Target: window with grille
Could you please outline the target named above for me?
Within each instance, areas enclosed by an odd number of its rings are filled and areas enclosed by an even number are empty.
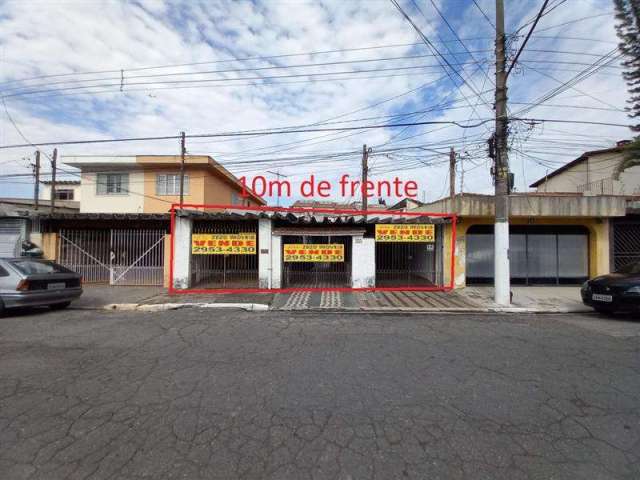
[[[97,195],[127,195],[129,192],[129,174],[125,173],[98,173],[96,182],[97,186]]]
[[[158,174],[156,177],[156,195],[180,195],[180,174]],[[184,174],[184,194],[189,195],[189,176]]]

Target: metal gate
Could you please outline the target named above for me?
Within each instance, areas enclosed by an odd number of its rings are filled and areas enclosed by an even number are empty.
[[[301,288],[336,287],[351,287],[351,256],[352,238],[348,236],[283,236],[282,243],[282,256],[284,260],[284,249],[286,244],[325,244],[340,243],[344,245],[344,262],[283,262],[283,286]]]
[[[436,264],[435,243],[391,242],[381,242],[376,244],[375,256],[376,260],[376,286],[382,287],[405,286],[432,286],[437,284],[436,273]]]
[[[111,246],[113,254],[111,256],[111,275],[110,284],[115,285],[163,285],[164,269],[164,244],[165,234],[164,230],[111,230]]]
[[[615,271],[627,264],[640,261],[640,221],[619,221],[614,223],[613,228],[613,269]]]
[[[4,219],[0,219],[0,257],[15,257],[20,256],[22,249],[22,243],[28,236],[28,223],[26,219],[16,218],[6,218]]]
[[[257,288],[259,283],[258,258],[259,244],[256,244],[256,254],[227,254],[191,255],[191,285],[195,288]],[[255,233],[257,243],[258,237],[258,222],[246,221],[241,222],[221,221],[201,221],[194,222],[193,233],[218,233],[222,234]]]
[[[112,285],[162,285],[164,274],[164,246],[165,230],[104,229],[106,230],[61,230],[58,251],[58,263],[82,275],[83,283],[108,283]]]

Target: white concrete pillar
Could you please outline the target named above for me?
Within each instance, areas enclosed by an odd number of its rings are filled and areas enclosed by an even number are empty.
[[[271,238],[271,288],[282,288],[282,237],[278,235],[273,235]]]
[[[360,288],[375,287],[375,238],[365,238],[362,236],[352,236],[352,243],[351,274],[353,288]]]
[[[509,305],[511,302],[510,295],[511,291],[510,286],[509,234],[509,223],[505,221],[496,221],[494,228],[494,302],[499,305]]]
[[[271,289],[271,281],[272,259],[271,253],[272,249],[271,241],[272,231],[272,219],[258,219],[258,245],[259,249],[258,256],[259,284],[259,288]]]
[[[174,239],[174,254],[173,285],[175,289],[185,289],[190,287],[191,279],[191,244],[192,222],[191,218],[176,216],[175,220]]]

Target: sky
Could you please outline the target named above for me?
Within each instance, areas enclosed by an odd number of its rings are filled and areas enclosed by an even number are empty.
[[[56,1],[4,0],[0,4],[0,145],[93,139],[217,133],[305,126],[309,129],[355,128],[351,130],[226,137],[187,138],[189,154],[208,154],[238,176],[275,178],[279,173],[295,186],[310,175],[336,184],[339,175],[359,176],[363,144],[371,149],[369,178],[380,180],[398,178],[417,182],[420,200],[433,201],[448,194],[449,148],[457,151],[456,191],[490,193],[493,189],[486,143],[493,128],[495,5],[494,0],[397,0],[422,33],[422,38],[389,0],[274,1],[154,1]],[[617,55],[612,1],[608,0],[552,0],[509,78],[509,112],[518,118],[629,124],[624,108],[628,97]],[[613,146],[616,141],[632,137],[628,129],[615,126],[568,123],[512,121],[510,133],[510,167],[515,176],[516,191],[526,191],[529,184],[586,151]],[[32,165],[35,147],[0,149],[0,197],[30,197],[33,191]],[[180,154],[179,140],[58,146],[64,178],[75,179],[75,170],[64,166],[64,156],[89,155]],[[540,0],[505,1],[509,56],[513,58],[541,4]],[[369,129],[356,129],[365,125],[452,121],[459,122]],[[577,76],[582,80],[547,100],[545,95]],[[43,179],[50,171],[48,159],[54,147],[43,147]],[[593,63],[614,60],[583,79]],[[356,198],[334,196],[335,200],[348,201]],[[297,198],[281,198],[282,206]]]

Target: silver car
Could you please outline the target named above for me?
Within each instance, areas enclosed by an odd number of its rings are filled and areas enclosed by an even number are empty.
[[[27,257],[18,258],[0,258],[0,314],[6,309],[19,307],[48,306],[54,309],[62,309],[70,305],[71,301],[77,298],[82,294],[81,279],[80,275],[66,268],[51,261]]]

